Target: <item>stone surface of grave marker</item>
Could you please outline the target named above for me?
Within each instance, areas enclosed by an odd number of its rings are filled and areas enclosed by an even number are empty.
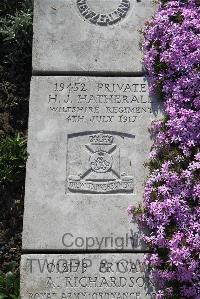
[[[32,78],[29,125],[29,136],[28,147],[29,157],[27,165],[26,192],[24,221],[23,244],[23,249],[86,249],[86,244],[78,246],[74,240],[80,236],[85,240],[89,237],[100,240],[106,237],[122,237],[126,239],[127,235],[129,240],[124,246],[126,250],[138,250],[143,248],[137,223],[130,223],[126,211],[129,204],[142,202],[143,188],[147,173],[144,163],[146,159],[152,143],[148,129],[152,120],[160,116],[160,106],[156,99],[149,97],[147,83],[144,77],[68,77],[64,77],[36,77]],[[90,249],[119,250],[120,245],[103,242],[100,246],[96,240]],[[131,243],[130,237],[135,238],[134,247]]]
[[[147,269],[143,262],[144,254],[126,254],[121,254],[51,254],[41,254],[27,255],[22,257],[22,293],[21,291],[22,298],[27,298],[42,299],[46,298],[57,299],[73,299],[77,298],[82,299],[130,299],[150,299],[155,298],[154,288]]]
[[[28,145],[29,156],[27,166],[23,236],[23,253],[21,267],[21,291],[22,299],[65,299],[103,299],[130,298],[135,299],[154,298],[153,288],[149,278],[148,269],[143,269],[143,256],[142,252],[146,251],[137,223],[130,222],[127,216],[127,206],[132,203],[141,203],[145,180],[148,174],[144,165],[152,143],[149,128],[151,121],[160,118],[162,111],[161,103],[154,98],[150,97],[147,82],[142,73],[141,53],[139,49],[139,36],[138,31],[145,21],[152,13],[152,1],[114,0],[99,1],[95,0],[35,0],[34,23],[33,74],[31,85]]]
[[[153,0],[35,0],[34,23],[33,58],[33,70],[36,72],[100,72],[137,73],[143,71],[142,62],[142,55],[140,43],[142,37],[141,30],[144,25],[145,20],[149,18],[153,13],[154,8],[153,4]]]

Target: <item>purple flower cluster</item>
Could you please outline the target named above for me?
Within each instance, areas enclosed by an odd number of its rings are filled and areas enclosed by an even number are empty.
[[[154,277],[159,287],[157,298],[200,298],[200,262],[199,258],[200,248],[200,157],[199,149],[200,141],[200,6],[200,0],[163,1],[153,19],[146,24],[144,49],[145,53],[144,59],[149,79],[150,91],[159,94],[164,100],[166,115],[164,120],[152,124],[152,130],[156,139],[151,152],[149,165],[150,171],[150,176],[146,184],[144,195],[144,208],[135,213],[136,209],[132,208],[133,214],[137,214],[140,223],[149,228],[149,234],[144,237],[146,242],[154,253],[146,260],[152,268]]]

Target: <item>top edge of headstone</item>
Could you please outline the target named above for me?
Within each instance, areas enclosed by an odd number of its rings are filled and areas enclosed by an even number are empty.
[[[144,73],[143,56],[141,47],[142,41],[141,29],[144,28],[145,23],[153,14],[155,10],[154,0],[151,0],[70,0],[34,0],[34,27],[33,50],[33,73],[53,72],[74,73],[126,73]]]

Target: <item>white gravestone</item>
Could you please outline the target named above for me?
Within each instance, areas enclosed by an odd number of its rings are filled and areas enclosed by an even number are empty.
[[[148,129],[152,121],[160,116],[160,106],[156,99],[149,97],[147,81],[142,77],[135,78],[76,77],[34,77],[31,85],[28,154],[25,207],[23,238],[23,249],[89,249],[114,250],[138,250],[143,248],[141,242],[140,231],[136,223],[130,223],[126,211],[129,204],[142,202],[142,194],[147,174],[147,170],[144,165],[152,143]],[[114,243],[105,241],[105,237],[113,237]],[[120,240],[116,238],[124,238],[124,245],[120,245]],[[83,238],[84,242],[75,240],[79,237]],[[90,245],[85,241],[91,236]],[[130,238],[134,241],[132,245]],[[92,237],[95,241],[93,245]]]
[[[153,4],[153,0],[55,0],[35,0],[34,23],[33,58],[33,71],[38,72],[107,72],[130,73],[143,71],[142,60],[142,55],[140,43],[142,36],[141,30],[144,26],[144,22],[152,15],[155,8]]]
[[[75,255],[77,254],[60,255],[48,254],[38,255],[30,255],[22,256],[21,270],[22,272],[22,279],[21,292],[22,298],[31,299],[145,299],[154,299],[155,295],[153,285],[151,281],[147,267],[143,263],[144,254],[83,254]]]

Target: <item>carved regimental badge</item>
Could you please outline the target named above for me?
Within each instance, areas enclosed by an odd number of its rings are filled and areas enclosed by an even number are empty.
[[[76,0],[77,2],[77,6],[81,15],[84,19],[89,21],[91,23],[96,25],[105,26],[112,25],[117,23],[124,18],[125,18],[130,8],[130,0],[108,0],[104,1],[100,0],[95,1],[87,0]],[[111,5],[112,9],[108,7],[110,7]],[[114,5],[114,10],[113,7],[113,3]]]
[[[134,187],[133,182],[133,177],[128,175],[124,172],[120,172],[121,168],[120,163],[120,149],[114,141],[115,136],[101,132],[88,136],[89,143],[85,144],[84,148],[88,155],[87,164],[83,173],[80,173],[76,175],[68,175],[68,189],[72,192],[101,193],[110,193],[129,192],[133,192]],[[83,160],[82,164],[86,163]]]

